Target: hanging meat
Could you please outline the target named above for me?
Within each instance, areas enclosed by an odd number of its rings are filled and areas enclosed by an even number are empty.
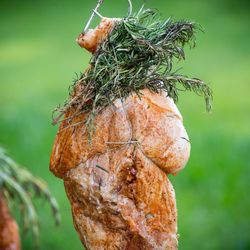
[[[207,85],[201,80],[180,75],[172,70],[173,58],[184,59],[183,46],[187,43],[194,45],[195,24],[188,22],[160,21],[155,11],[142,9],[137,13],[122,19],[103,18],[96,29],[85,31],[76,39],[80,46],[93,53],[89,67],[73,84],[68,102],[58,110],[60,114],[55,118],[54,123],[61,122],[53,147],[49,169],[64,182],[66,192],[71,205],[74,225],[85,248],[90,250],[137,249],[178,249],[177,214],[174,188],[168,178],[170,174],[176,175],[187,163],[190,152],[190,142],[183,124],[182,117],[175,104],[180,88],[204,95],[209,110],[211,91]]]
[[[20,246],[19,231],[18,226],[15,221],[12,217],[9,211],[8,205],[7,204],[3,197],[2,193],[0,191],[0,216],[1,214],[0,221],[0,249],[3,250],[20,250]]]

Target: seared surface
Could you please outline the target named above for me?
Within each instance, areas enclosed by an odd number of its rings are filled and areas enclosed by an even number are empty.
[[[174,190],[166,174],[175,174],[185,166],[190,154],[190,146],[187,134],[183,125],[181,115],[172,100],[166,97],[166,93],[155,94],[143,89],[141,98],[134,94],[130,95],[123,103],[119,100],[102,111],[95,119],[95,129],[91,144],[88,141],[88,132],[84,124],[87,113],[80,115],[70,122],[64,121],[61,125],[55,141],[51,158],[50,168],[53,173],[64,180],[66,191],[71,204],[74,223],[82,242],[87,249],[173,249],[177,249],[177,217]],[[70,125],[83,121],[77,126]]]
[[[105,38],[106,38],[108,34],[112,29],[115,23],[116,22],[120,20],[116,18],[106,18],[106,17],[102,19],[100,24],[94,29],[90,29],[85,33],[81,33],[76,40],[80,47],[84,48],[90,52],[93,53],[96,51],[100,43],[102,43]]]
[[[18,227],[15,221],[11,216],[6,202],[3,198],[3,197],[0,191],[0,250],[20,250],[20,245],[19,232]]]

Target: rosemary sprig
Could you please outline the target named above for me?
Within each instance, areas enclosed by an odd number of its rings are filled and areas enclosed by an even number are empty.
[[[36,197],[43,199],[47,201],[51,207],[52,211],[56,224],[60,224],[60,216],[57,203],[54,197],[50,193],[48,189],[47,185],[44,181],[39,178],[33,176],[30,172],[23,168],[19,165],[11,158],[6,154],[4,149],[0,147],[0,191],[3,195],[9,205],[14,203],[14,206],[18,208],[22,216],[23,221],[23,225],[24,231],[31,230],[34,237],[36,246],[38,246],[39,238],[39,221],[36,210],[33,200]]]
[[[195,34],[199,27],[192,22],[185,21],[174,22],[170,19],[161,22],[158,11],[143,8],[137,13],[129,16],[116,23],[114,28],[106,40],[99,46],[98,50],[91,59],[90,63],[90,67],[87,72],[81,75],[79,79],[75,81],[68,101],[63,108],[56,110],[62,113],[66,113],[70,109],[72,114],[71,119],[80,111],[85,112],[90,112],[86,122],[88,126],[92,124],[93,118],[98,112],[112,103],[118,98],[125,99],[132,91],[140,95],[140,90],[147,88],[156,93],[162,90],[166,91],[167,95],[177,102],[179,90],[188,90],[204,96],[207,110],[211,110],[212,91],[203,81],[197,78],[190,78],[173,72],[173,67],[174,59],[179,60],[185,60],[184,45],[189,44],[191,48],[195,46]],[[55,123],[59,120],[54,120]],[[69,117],[66,118],[70,121]]]

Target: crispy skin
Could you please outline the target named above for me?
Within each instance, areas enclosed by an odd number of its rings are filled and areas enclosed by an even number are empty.
[[[140,99],[136,94],[131,94],[123,103],[119,100],[115,101],[114,105],[108,107],[95,117],[95,132],[92,138],[92,143],[88,144],[88,133],[84,123],[69,128],[67,121],[62,122],[53,147],[50,164],[50,169],[55,175],[64,180],[66,192],[71,204],[74,224],[84,246],[88,249],[95,250],[130,249],[177,249],[177,217],[174,190],[166,174],[175,174],[185,166],[190,154],[190,145],[188,141],[188,137],[182,122],[182,118],[177,108],[171,99],[166,97],[165,93],[154,94],[145,88]],[[73,123],[85,120],[87,114],[82,114],[75,118]]]
[[[9,210],[5,200],[3,198],[0,192],[0,250],[20,250],[20,245],[19,232],[18,227],[15,221],[11,216],[9,212]]]
[[[80,46],[81,47],[87,49],[89,52],[94,53],[97,49],[99,44],[101,44],[108,34],[112,29],[116,21],[120,20],[116,18],[104,18],[100,21],[102,22],[94,29],[91,29],[89,30],[85,33],[81,33],[76,40],[76,41]]]

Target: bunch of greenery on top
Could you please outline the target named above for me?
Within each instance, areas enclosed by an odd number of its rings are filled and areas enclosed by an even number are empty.
[[[73,116],[82,112],[91,111],[86,124],[89,124],[97,113],[105,107],[111,104],[118,98],[126,98],[132,91],[140,95],[140,90],[147,88],[154,92],[158,92],[163,89],[175,102],[178,100],[178,91],[189,90],[204,96],[207,110],[211,110],[212,91],[203,81],[197,78],[190,78],[179,74],[173,71],[172,66],[174,59],[181,60],[185,59],[184,47],[187,43],[191,47],[195,47],[195,34],[197,27],[194,23],[185,21],[174,22],[170,19],[161,22],[158,11],[143,8],[137,13],[127,17],[118,22],[108,37],[99,47],[97,51],[93,56],[90,62],[90,67],[88,71],[80,76],[80,78],[75,81],[68,101],[63,108],[58,110],[64,113],[70,108],[75,111]],[[59,121],[56,118],[55,122]]]

